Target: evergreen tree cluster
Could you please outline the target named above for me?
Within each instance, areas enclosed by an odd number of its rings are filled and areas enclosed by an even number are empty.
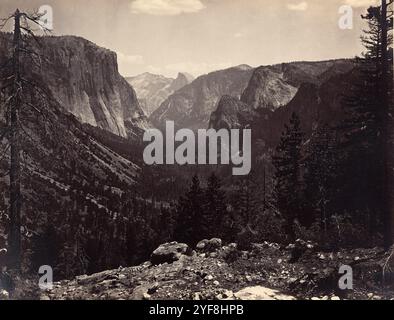
[[[187,243],[191,245],[195,245],[201,240],[206,238],[219,237],[224,236],[224,229],[223,224],[228,214],[226,204],[226,196],[221,186],[219,178],[213,173],[208,179],[206,188],[202,187],[198,176],[194,174],[188,191],[185,195],[180,197],[176,207],[177,217],[177,224],[175,232],[175,239],[179,241]]]
[[[393,148],[393,123],[391,115],[393,111],[392,89],[393,81],[392,31],[393,12],[387,9],[385,0],[381,6],[370,7],[364,18],[369,26],[362,38],[366,51],[362,57],[356,59],[356,67],[353,72],[354,81],[349,91],[342,99],[343,108],[346,112],[346,119],[338,126],[330,126],[325,123],[318,123],[309,139],[303,137],[299,117],[294,113],[284,131],[273,159],[276,175],[275,193],[277,207],[286,220],[286,232],[291,240],[295,240],[301,230],[310,229],[317,240],[337,245],[354,245],[357,241],[355,231],[361,243],[376,244],[375,240],[384,240],[386,247],[393,243],[394,213],[389,199],[392,197],[393,165],[394,156],[390,158]]]
[[[206,187],[202,186],[198,176],[194,174],[189,189],[185,195],[181,196],[176,207],[177,223],[174,236],[175,240],[187,243],[193,246],[203,239],[220,238],[228,242],[237,242],[240,247],[247,248],[254,242],[259,242],[267,240],[282,241],[281,235],[283,235],[282,222],[265,191],[264,186],[254,173],[242,178],[238,178],[234,184],[223,186],[216,174],[212,173],[207,180]]]
[[[49,265],[53,267],[57,279],[69,278],[79,274],[89,274],[122,266],[137,265],[148,260],[152,251],[161,244],[172,240],[173,233],[174,215],[172,208],[162,203],[152,202],[143,199],[134,191],[121,192],[107,187],[94,186],[86,184],[82,187],[75,180],[69,191],[59,192],[56,188],[52,189],[45,183],[41,185],[35,180],[25,184],[28,188],[33,187],[40,190],[42,195],[48,194],[46,203],[27,202],[24,212],[22,224],[25,231],[22,240],[24,251],[22,267],[25,272],[36,272],[41,265]],[[95,194],[94,199],[86,195],[89,190],[89,194]],[[57,197],[49,196],[55,190]]]

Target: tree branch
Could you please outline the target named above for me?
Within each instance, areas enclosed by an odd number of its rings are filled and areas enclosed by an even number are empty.
[[[6,157],[7,153],[10,148],[11,145],[9,144],[7,144],[5,149],[0,153],[1,157],[0,155],[0,162]]]
[[[41,44],[36,35],[28,28],[21,26],[19,27],[23,30],[36,41],[36,42],[41,48]]]
[[[0,29],[3,29],[10,19],[14,18],[15,15],[13,14],[8,17],[3,19],[0,19]]]

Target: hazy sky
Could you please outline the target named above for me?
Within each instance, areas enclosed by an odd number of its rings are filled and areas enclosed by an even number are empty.
[[[196,76],[215,70],[241,64],[256,66],[298,60],[317,60],[355,56],[362,51],[359,40],[363,23],[359,16],[373,0],[0,0],[0,15],[5,16],[17,7],[31,10],[47,4],[53,8],[54,35],[72,34],[81,36],[118,53],[120,71],[124,76],[135,75],[146,71],[174,77],[179,71],[188,72]],[[352,5],[354,10],[354,27],[350,30],[341,30],[338,25],[340,15],[338,11],[341,6],[346,4]]]

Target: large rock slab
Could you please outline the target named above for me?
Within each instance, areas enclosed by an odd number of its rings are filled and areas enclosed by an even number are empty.
[[[183,243],[172,242],[170,243],[162,244],[152,253],[151,258],[151,264],[156,265],[167,263],[171,263],[179,260],[182,255],[191,255],[192,251],[188,245]]]
[[[264,287],[260,286],[257,286],[253,287],[248,287],[243,289],[239,291],[234,295],[237,299],[242,300],[296,300],[296,298],[295,297],[283,294],[278,291]]]

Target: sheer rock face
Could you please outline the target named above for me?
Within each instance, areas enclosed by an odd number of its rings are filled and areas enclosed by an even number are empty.
[[[117,57],[115,53],[100,47],[84,39],[75,37],[51,37],[44,39],[44,54],[50,62],[46,63],[43,70],[44,76],[54,96],[65,109],[73,114],[82,122],[97,126],[120,136],[127,137],[134,126],[142,128],[147,127],[147,120],[140,107],[134,90],[118,72]]]
[[[188,85],[177,91],[162,103],[160,107],[151,115],[150,119],[154,125],[160,128],[164,126],[166,121],[174,121],[177,128],[206,129],[209,125],[209,120],[212,113],[216,108],[218,103],[223,95],[230,95],[239,98],[247,86],[254,71],[250,66],[241,66],[215,72],[201,76]]]
[[[134,77],[125,78],[133,87],[136,91],[141,107],[148,116],[158,109],[165,100],[176,91],[193,81],[193,79],[190,75],[183,73],[179,73],[176,79],[164,77],[165,76],[148,73],[144,73]]]
[[[264,66],[257,68],[240,100],[255,109],[263,108],[273,111],[288,104],[296,95],[301,85],[307,83],[319,85],[335,74],[349,71],[350,63],[345,60],[314,62],[303,62],[287,63],[271,66]]]
[[[234,97],[228,96],[227,95],[222,97],[218,104],[217,110],[212,113],[210,121],[210,127],[213,128],[240,129],[251,123],[253,119],[257,117],[257,113],[251,108],[246,104]]]
[[[39,71],[40,76],[48,87],[54,97],[64,110],[77,117],[79,121],[93,125],[123,137],[133,134],[135,129],[148,127],[148,122],[139,104],[134,90],[119,73],[116,53],[100,47],[82,38],[71,36],[63,36],[61,37],[43,37],[39,39],[41,46],[35,50],[42,53],[42,66]],[[2,42],[9,46],[11,41],[8,34],[1,34]]]
[[[287,82],[283,74],[276,72],[270,68],[265,68],[263,67],[256,70],[256,71],[253,75],[249,84],[242,96],[240,99],[254,109],[265,108],[273,111],[281,106],[285,105],[294,97],[297,92],[297,86]]]

